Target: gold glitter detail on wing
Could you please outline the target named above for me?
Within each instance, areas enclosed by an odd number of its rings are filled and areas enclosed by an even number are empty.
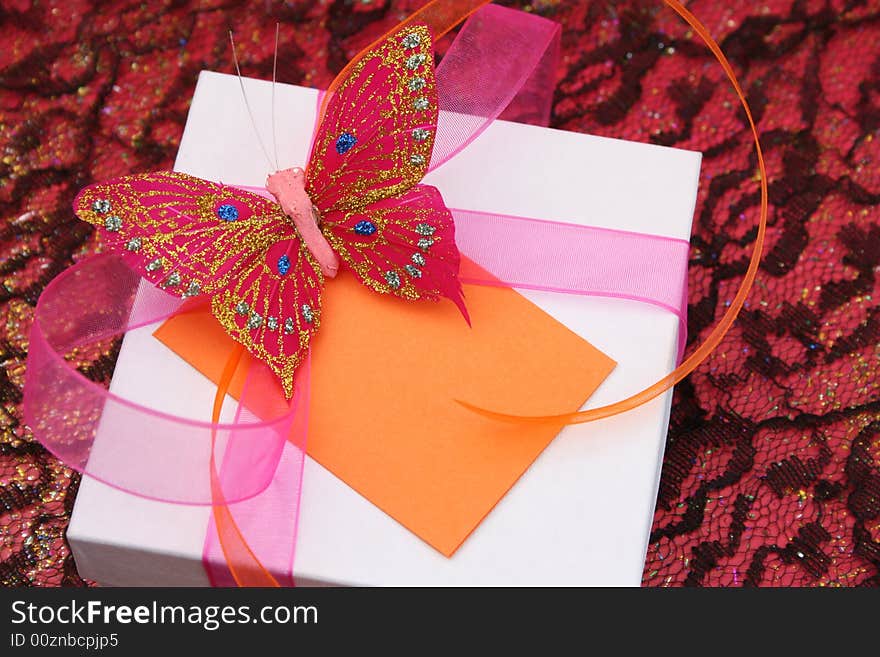
[[[416,25],[387,39],[359,61],[346,81],[339,87],[320,128],[309,164],[307,190],[311,198],[324,214],[332,210],[357,210],[379,200],[401,194],[416,184],[424,177],[430,162],[434,142],[438,112],[437,92],[433,62],[434,58],[430,33],[425,25]],[[351,132],[367,142],[389,139],[392,144],[370,149],[372,156],[361,150],[365,144],[361,142],[337,170],[326,172],[322,155],[335,148],[335,141],[343,132]],[[415,48],[405,49],[401,43],[403,33],[417,33],[421,43]],[[407,68],[406,61],[414,54],[425,54],[425,62],[414,70]],[[384,85],[374,85],[376,74],[387,75],[390,95],[379,94]],[[414,107],[414,101],[420,97],[429,100],[427,109],[419,110]],[[316,188],[318,177],[326,173],[330,179],[325,188]],[[364,76],[364,69],[379,60],[379,71]],[[413,129],[423,128],[428,132],[421,141],[413,137]],[[408,86],[416,78],[423,80],[424,86],[415,92]],[[325,197],[338,195],[338,200],[330,204],[322,201]],[[384,121],[377,124],[377,107]]]
[[[210,295],[229,284],[253,254],[261,253],[277,241],[297,237],[295,229],[277,204],[252,194],[176,172],[160,172],[125,177],[87,187],[78,198],[75,210],[80,219],[98,226],[107,244],[114,250],[140,262],[141,274],[158,286],[174,271],[182,278],[177,290],[184,291],[192,281],[198,283],[201,293]],[[250,216],[234,221],[223,221],[214,214],[214,206],[222,200],[233,200],[249,208]],[[119,216],[122,225],[112,233],[103,228],[107,215]],[[91,206],[97,199],[108,199],[112,207],[108,213],[96,213]],[[137,252],[128,251],[124,246],[134,238],[141,238]],[[163,266],[150,272],[144,268],[146,264],[160,258]],[[172,187],[168,192],[156,186]]]
[[[323,285],[323,276],[317,263],[303,244],[296,251],[289,254],[291,261],[290,275],[280,276],[263,257],[257,258],[241,272],[237,281],[212,298],[212,313],[231,336],[246,348],[253,356],[266,363],[281,381],[284,392],[289,399],[292,395],[295,371],[306,355],[312,338],[320,327],[321,311],[321,289]],[[309,304],[313,314],[312,323],[305,322],[302,311],[302,304]],[[249,327],[248,320],[255,312],[261,319],[257,328]],[[248,307],[248,314],[237,313],[235,307],[243,301]],[[273,330],[269,328],[267,319],[271,316],[278,319],[278,327]],[[292,320],[293,331],[285,331],[285,321]]]
[[[175,172],[159,172],[126,177],[88,187],[78,196],[75,211],[81,219],[99,227],[105,240],[112,249],[137,263],[142,276],[167,291],[183,295],[191,288],[211,297],[212,312],[231,337],[245,346],[252,355],[266,363],[280,379],[286,395],[292,395],[294,373],[307,351],[310,340],[320,325],[320,293],[323,277],[317,264],[302,243],[290,253],[291,266],[289,275],[283,277],[267,263],[267,251],[278,242],[290,240],[299,242],[298,232],[276,203],[247,192]],[[217,204],[235,200],[246,214],[233,221],[222,220],[214,213]],[[243,300],[263,318],[261,326],[248,329],[247,318],[235,314],[233,306]],[[268,330],[266,319],[270,312],[293,322],[294,331]],[[113,215],[122,219],[118,230],[108,231],[104,226],[107,217]],[[93,209],[93,204],[100,199],[110,200],[110,209],[101,213]],[[313,317],[312,323],[304,321],[301,306],[309,304]],[[140,240],[136,251],[125,247],[136,237]],[[166,284],[173,273],[178,282],[170,287]],[[158,262],[158,266],[147,268],[150,262]]]
[[[440,194],[433,188],[419,186],[403,195],[399,205],[376,208],[368,208],[362,212],[346,212],[339,222],[325,222],[322,232],[335,251],[350,268],[364,285],[381,294],[389,294],[408,300],[436,300],[440,294],[439,289],[414,285],[412,278],[401,263],[412,263],[411,255],[419,250],[417,243],[419,236],[415,229],[418,224],[425,223],[436,226],[452,224],[452,218],[444,207],[445,217],[438,216],[441,211],[427,197],[433,194]],[[458,275],[457,266],[446,262],[442,255],[443,237],[437,232],[432,236],[433,244],[423,255],[427,261],[426,268],[449,265],[452,275]],[[362,217],[370,220],[376,228],[376,233],[368,238],[357,237],[349,227],[356,219]],[[394,271],[400,276],[401,286],[395,289],[383,278],[374,278],[377,273],[380,277],[387,271]],[[381,253],[389,249],[395,250],[400,256],[396,262],[392,262]]]

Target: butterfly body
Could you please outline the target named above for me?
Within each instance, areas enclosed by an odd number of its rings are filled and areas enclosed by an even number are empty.
[[[287,216],[292,219],[304,243],[319,265],[325,277],[334,278],[339,270],[339,260],[329,243],[320,231],[318,210],[313,204],[305,189],[305,173],[303,169],[296,167],[268,175],[266,188],[272,194]]]
[[[458,278],[459,254],[455,244],[453,219],[437,188],[419,184],[429,165],[437,123],[438,108],[430,33],[424,25],[413,25],[383,41],[357,62],[348,78],[333,92],[317,131],[306,169],[284,169],[268,176],[267,189],[275,199],[176,172],[138,174],[84,188],[73,205],[78,217],[99,227],[109,248],[116,251],[147,280],[168,292],[185,297],[208,296],[213,314],[229,335],[276,373],[288,398],[292,394],[294,372],[306,354],[321,321],[321,292],[325,278],[332,278],[343,265],[366,286],[379,293],[410,300],[449,298],[467,315]]]

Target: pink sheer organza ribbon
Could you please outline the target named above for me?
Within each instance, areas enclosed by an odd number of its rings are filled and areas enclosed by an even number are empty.
[[[50,283],[38,301],[31,333],[24,391],[24,417],[42,444],[69,466],[111,486],[146,498],[175,503],[206,505],[212,504],[209,468],[213,432],[215,446],[216,467],[246,475],[224,478],[223,495],[229,504],[246,500],[261,492],[272,480],[284,446],[289,439],[295,418],[304,403],[300,397],[282,405],[267,395],[258,368],[247,378],[237,404],[231,399],[228,405],[235,408],[235,421],[217,424],[171,414],[131,400],[138,395],[138,382],[126,382],[130,396],[120,395],[89,380],[76,367],[77,360],[97,350],[104,350],[130,331],[143,330],[188,308],[182,301],[146,283],[116,255],[98,255],[68,269]],[[95,438],[100,435],[103,441],[99,449],[93,449]]]
[[[464,25],[437,68],[436,79],[441,113],[438,123],[429,171],[438,168],[473,141],[497,118],[546,126],[549,122],[560,44],[561,29],[558,24],[543,18],[493,5],[487,5],[474,14]]]
[[[456,229],[456,242],[462,254],[481,266],[475,267],[465,259],[460,270],[460,278],[463,283],[500,286],[583,295],[625,299],[655,305],[676,315],[679,321],[678,360],[682,358],[686,339],[687,269],[689,242],[670,237],[452,208]],[[483,270],[490,272],[496,279],[487,278]]]
[[[296,409],[288,435],[288,442],[282,451],[273,476],[267,487],[254,497],[227,506],[233,521],[261,564],[285,564],[285,568],[273,575],[281,586],[294,586],[293,569],[301,492],[309,408],[310,359],[301,365],[297,374],[291,407]],[[207,530],[203,551],[203,566],[212,586],[236,586],[222,549],[216,521],[212,513]],[[246,459],[227,448],[219,475],[220,487],[225,493],[234,481],[251,478]],[[250,447],[247,440],[236,436],[231,446],[246,453]]]
[[[115,381],[109,392],[76,370],[76,359],[131,331],[143,329],[190,307],[144,282],[117,257],[102,254],[70,268],[48,286],[39,300],[31,333],[24,397],[25,418],[40,442],[71,467],[131,494],[162,501],[186,504],[212,504],[211,466],[218,472],[222,495],[249,547],[262,563],[286,565],[286,571],[273,572],[281,584],[291,583],[308,417],[308,369],[303,367],[292,402],[283,404],[270,391],[271,372],[254,362],[237,397],[226,404],[232,420],[215,424],[167,413],[136,402],[137,384]],[[463,282],[632,299],[668,309],[684,321],[687,242],[662,237],[454,209],[458,245],[463,253],[491,273],[494,279],[464,265]],[[546,19],[489,4],[468,20],[437,69],[441,111],[431,165],[438,168],[475,139],[498,117],[548,124],[559,46],[560,26]],[[204,564],[214,585],[232,584],[212,522],[205,537]]]

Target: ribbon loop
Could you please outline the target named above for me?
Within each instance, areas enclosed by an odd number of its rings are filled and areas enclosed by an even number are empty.
[[[495,5],[487,5],[474,14],[463,27],[437,68],[436,80],[441,111],[429,171],[438,168],[473,141],[496,119],[503,115],[506,119],[546,126],[549,121],[558,58],[561,28],[558,24],[543,18]]]
[[[137,380],[115,381],[110,391],[89,380],[78,368],[87,365],[90,355],[103,353],[115,339],[138,340],[137,330],[149,332],[149,326],[184,310],[182,301],[146,283],[117,256],[101,254],[67,270],[49,284],[39,299],[31,332],[24,391],[24,417],[43,445],[69,466],[114,487],[140,496],[170,502],[200,505],[212,504],[212,488],[206,463],[211,462],[212,442],[216,442],[218,459],[228,444],[247,444],[246,467],[239,467],[242,476],[228,482],[223,494],[228,502],[242,501],[259,493],[270,483],[294,419],[295,405],[272,403],[263,386],[253,385],[245,396],[241,392],[237,422],[211,423],[155,407],[154,389],[144,390]],[[99,433],[106,442],[97,451],[92,449]],[[149,406],[135,400],[149,395]],[[239,465],[243,462],[242,450],[237,451]]]

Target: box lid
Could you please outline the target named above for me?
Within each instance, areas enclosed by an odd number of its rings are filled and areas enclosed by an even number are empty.
[[[299,583],[375,585],[639,585],[654,507],[672,391],[622,416],[565,428],[451,559],[442,556],[316,463],[306,459],[295,571]],[[448,206],[657,234],[685,239],[689,237],[700,166],[699,153],[497,121],[464,151],[424,180],[442,190]],[[133,497],[86,477],[80,487],[68,535],[81,575],[108,585],[198,585],[208,583],[200,559],[209,509],[166,504]],[[654,307],[627,301],[524,291],[529,299],[618,361],[618,366],[587,404],[587,408],[613,402],[650,384],[674,367],[678,325],[675,316]],[[236,77],[204,71],[199,79],[175,168],[208,179],[251,185],[262,185],[269,166],[253,136]],[[121,385],[144,362],[160,363],[163,372],[188,390],[187,407],[209,408],[215,387],[152,338],[149,327],[128,334],[120,351],[113,386]],[[277,144],[281,167],[300,165],[306,160],[318,92],[289,85],[276,87]],[[271,144],[271,85],[265,81],[245,80],[250,105],[263,140]],[[168,410],[181,401],[169,393],[163,402]]]

